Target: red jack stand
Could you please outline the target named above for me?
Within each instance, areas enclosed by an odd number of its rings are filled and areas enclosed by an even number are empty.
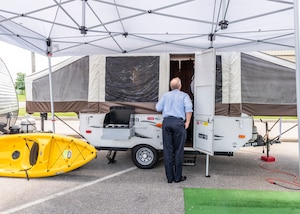
[[[271,156],[261,156],[261,160],[268,162],[275,162],[275,157]]]
[[[266,128],[266,139],[267,155],[265,156],[261,156],[261,160],[268,162],[275,162],[275,157],[271,156],[269,156],[270,146],[269,136],[269,132],[270,130],[268,128],[268,122],[265,122]],[[279,121],[277,121],[273,126],[271,129],[274,127],[275,124]]]

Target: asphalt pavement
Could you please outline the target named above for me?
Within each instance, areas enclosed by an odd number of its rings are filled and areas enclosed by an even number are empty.
[[[299,175],[299,166],[298,143],[285,141],[280,144],[272,144],[269,156],[275,157],[275,162],[266,162],[261,160],[261,156],[266,156],[266,150],[261,147],[243,147],[231,157],[225,156],[216,156],[210,157],[209,166],[209,177],[205,176],[206,155],[197,155],[196,166],[184,166],[183,173],[188,177],[185,182],[167,184],[162,159],[155,168],[146,170],[135,167],[131,160],[131,151],[118,152],[115,164],[109,164],[105,156],[107,151],[98,151],[97,158],[78,169],[68,173],[52,177],[31,179],[0,177],[0,213],[102,213],[118,213],[125,214],[132,213],[155,214],[166,213],[179,214],[184,213],[184,188],[252,189],[258,190],[293,191],[300,191],[292,189],[300,189],[300,184],[291,185],[284,182],[293,182],[294,178]],[[76,134],[73,130],[61,122],[55,121],[56,133],[71,135]],[[266,182],[268,178],[279,178],[287,188]],[[67,120],[69,126],[76,130],[79,129],[78,119],[74,118]],[[52,122],[48,119],[45,129],[51,129]],[[36,127],[40,128],[39,121],[36,121]]]

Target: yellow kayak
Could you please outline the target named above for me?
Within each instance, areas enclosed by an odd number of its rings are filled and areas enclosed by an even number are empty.
[[[97,153],[96,149],[91,145],[81,139],[50,133],[25,133],[23,134],[18,134],[4,135],[0,137],[0,176],[33,178],[42,177],[54,176],[59,174],[68,172],[80,167],[94,159],[96,157]]]

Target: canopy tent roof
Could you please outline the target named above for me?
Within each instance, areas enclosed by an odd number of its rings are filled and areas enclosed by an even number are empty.
[[[50,53],[53,56],[67,56],[101,54],[150,52],[154,53],[161,52],[194,52],[204,50],[212,47],[220,51],[286,50],[295,48],[294,33],[294,19],[293,0],[168,0],[88,0],[31,0],[27,1],[21,0],[2,0],[0,12],[0,40],[43,55]]]

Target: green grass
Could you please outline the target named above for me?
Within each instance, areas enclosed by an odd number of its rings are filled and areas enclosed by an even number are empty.
[[[26,101],[26,97],[25,94],[18,94],[17,97],[19,102],[25,102]]]
[[[207,189],[189,188],[185,188],[184,193],[185,213],[188,214],[199,214],[197,213],[206,214],[218,213],[227,214],[239,213],[248,214],[293,214],[300,213],[300,194],[296,192],[269,191],[247,190],[237,190],[215,189]]]
[[[19,108],[18,116],[25,116],[26,115],[26,111],[25,108]]]
[[[68,112],[64,113],[56,113],[54,114],[60,117],[62,116],[65,117],[77,117],[77,114],[74,112]],[[26,115],[27,114],[26,112],[26,108],[19,108],[18,116],[21,117]],[[26,102],[26,96],[23,94],[18,94],[17,99],[18,97],[18,102]],[[40,114],[39,112],[32,114],[32,116],[38,116],[39,118]],[[48,117],[49,119],[52,115],[50,112],[48,115]]]
[[[253,118],[257,120],[261,119],[264,120],[276,120],[280,118],[280,116],[254,116]],[[297,120],[297,116],[282,116],[282,118],[281,116],[282,120]]]

